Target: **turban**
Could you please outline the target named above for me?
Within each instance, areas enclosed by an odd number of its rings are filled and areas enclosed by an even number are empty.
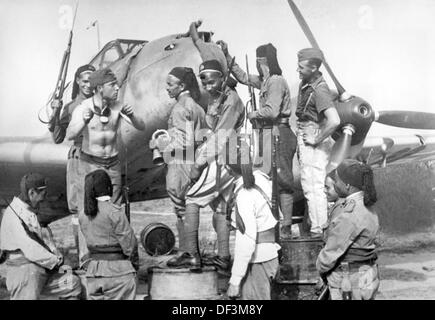
[[[363,163],[353,159],[346,159],[340,164],[336,170],[339,178],[345,183],[355,187],[363,191],[364,186],[366,183],[366,177],[371,175],[373,175],[371,167]]]
[[[98,209],[97,201],[96,198],[103,196],[112,196],[113,190],[112,184],[109,176],[104,170],[100,169],[90,173],[86,175],[85,180],[84,213],[89,216],[94,217],[96,216]]]
[[[169,73],[169,74],[174,76],[178,79],[185,85],[185,90],[188,90],[190,93],[192,98],[197,102],[199,102],[201,95],[200,91],[196,77],[192,68],[186,67],[174,67]]]
[[[270,75],[282,75],[282,71],[278,63],[277,56],[277,51],[275,47],[270,43],[268,43],[268,44],[260,46],[256,49],[256,54],[257,58],[266,58],[270,71]]]
[[[77,96],[79,92],[79,87],[76,81],[77,78],[83,73],[90,73],[96,71],[95,67],[92,65],[83,65],[77,69],[75,73],[73,86],[72,93],[72,99],[74,100]]]
[[[23,176],[20,183],[20,189],[21,193],[20,195],[20,199],[26,202],[30,201],[29,200],[28,195],[28,191],[31,189],[42,190],[47,188],[47,180],[45,177],[38,173],[30,173]]]
[[[100,85],[117,80],[115,75],[112,71],[112,70],[108,68],[104,68],[96,71],[91,74],[89,78],[90,84],[92,88],[96,88],[96,86]]]
[[[219,72],[223,75],[224,73],[221,65],[218,60],[207,60],[209,61],[205,61],[200,65],[199,69],[199,73],[201,74],[205,72],[211,72],[209,71]]]
[[[317,59],[323,62],[324,60],[324,56],[322,51],[318,49],[312,48],[307,48],[299,51],[297,55],[298,55],[298,62],[311,59]]]

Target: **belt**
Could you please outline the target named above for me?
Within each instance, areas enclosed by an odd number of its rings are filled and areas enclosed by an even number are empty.
[[[16,249],[18,250],[4,250],[4,251],[6,255],[6,260],[5,264],[9,266],[20,266],[31,263],[31,261],[26,258],[20,249]]]
[[[120,252],[108,253],[98,252],[100,253],[90,253],[89,255],[90,259],[95,260],[115,261],[118,260],[127,260],[128,258],[127,256]]]
[[[266,231],[257,232],[257,238],[256,242],[257,244],[264,243],[275,243],[275,232],[274,228],[270,228],[272,229],[264,230]]]
[[[261,128],[263,128],[267,129],[273,127],[273,125],[284,125],[290,127],[289,121],[289,117],[278,117],[278,118],[274,120],[264,119],[256,119]]]
[[[118,155],[113,156],[108,158],[103,158],[85,153],[86,152],[81,151],[80,155],[80,159],[87,162],[92,163],[93,163],[109,167],[116,164],[119,160],[119,159]]]
[[[358,271],[358,270],[360,267],[365,265],[372,266],[376,264],[376,258],[372,258],[374,259],[370,259],[361,261],[344,261],[348,263],[349,267],[349,271]],[[341,266],[338,267],[341,269]]]

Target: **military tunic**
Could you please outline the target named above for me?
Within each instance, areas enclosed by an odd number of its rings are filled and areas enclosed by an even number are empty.
[[[168,132],[172,141],[164,148],[164,159],[168,166],[166,178],[166,184],[167,192],[174,204],[177,215],[181,217],[184,213],[185,203],[185,195],[190,182],[189,178],[189,174],[194,162],[195,145],[202,140],[201,136],[206,128],[205,113],[201,106],[192,99],[188,93],[181,93],[179,100],[174,106],[170,115],[168,122]]]
[[[7,259],[5,264],[7,268],[6,283],[7,288],[11,296],[11,300],[35,300],[39,299],[41,294],[55,295],[64,299],[79,299],[81,292],[80,279],[73,274],[47,273],[48,270],[52,270],[59,262],[59,257],[54,253],[56,250],[54,243],[43,237],[42,229],[32,208],[20,199],[15,197],[10,205],[4,212],[0,229],[0,250],[7,252]],[[21,222],[22,220],[30,231],[35,233],[47,245],[45,247],[30,237],[26,232]]]
[[[260,90],[259,97],[260,108],[254,112],[254,118],[257,119],[261,127],[259,141],[262,146],[263,154],[258,154],[254,160],[254,164],[266,174],[271,175],[272,161],[272,148],[273,144],[272,127],[277,126],[280,138],[277,150],[278,184],[281,192],[289,193],[293,192],[293,158],[296,151],[296,137],[290,126],[289,119],[292,113],[290,91],[286,80],[280,75],[273,75],[263,79],[256,75],[249,75],[245,72],[235,63],[232,70],[237,80],[242,83],[247,85],[249,83],[254,87]]]
[[[379,286],[378,268],[374,261],[377,259],[376,250],[376,241],[379,230],[379,224],[377,215],[373,212],[364,206],[363,198],[365,194],[361,191],[348,196],[345,200],[335,207],[331,214],[332,217],[325,233],[325,246],[320,252],[316,262],[317,269],[321,275],[326,275],[332,298],[336,299],[341,297],[341,282],[343,275],[340,266],[340,262],[349,262],[350,266],[350,277],[352,285],[352,289],[353,299],[373,299]]]
[[[89,263],[85,265],[87,281],[87,292],[89,300],[133,300],[135,297],[137,284],[136,275],[136,271],[132,264],[132,260],[136,258],[137,248],[137,240],[133,230],[128,221],[123,209],[109,201],[98,201],[98,213],[93,219],[81,212],[79,217],[80,227],[86,240],[87,245],[91,256]],[[118,255],[118,258],[109,257],[112,255]]]

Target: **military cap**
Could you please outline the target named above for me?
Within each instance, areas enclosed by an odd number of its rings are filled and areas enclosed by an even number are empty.
[[[317,59],[323,62],[324,60],[324,56],[322,51],[318,49],[314,48],[307,48],[300,50],[297,55],[298,57],[298,61],[302,61],[312,59]]]
[[[27,194],[27,192],[31,189],[42,190],[47,188],[47,179],[42,175],[38,173],[30,173],[23,176],[20,183],[21,191],[23,194]]]
[[[221,64],[216,60],[207,60],[209,61],[205,61],[200,65],[199,70],[200,75],[201,73],[213,71],[214,72],[219,72],[222,74],[224,74]]]
[[[115,81],[117,80],[115,75],[110,68],[104,68],[93,72],[92,73],[89,78],[90,83],[91,87],[95,88],[98,85],[102,85],[109,82]]]

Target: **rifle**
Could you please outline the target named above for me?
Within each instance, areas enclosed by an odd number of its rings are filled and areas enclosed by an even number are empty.
[[[65,85],[68,68],[71,51],[72,44],[73,32],[79,2],[77,0],[72,26],[70,32],[66,50],[65,50],[63,55],[59,72],[56,83],[55,89],[49,101],[50,102],[54,100],[62,100],[65,88]],[[62,106],[60,106],[55,112],[52,117],[49,121],[49,131],[53,132],[55,124],[60,112]]]
[[[245,57],[246,63],[246,70],[248,77],[248,89],[250,96],[250,100],[248,100],[246,104],[245,133],[248,131],[246,127],[248,120],[247,116],[250,111],[257,111],[256,100],[254,89],[249,80],[249,71],[248,56],[246,53]],[[250,141],[250,148],[253,148],[253,159],[259,159],[259,138],[257,129],[259,128],[258,122],[256,119],[252,119],[251,122],[252,127]]]
[[[214,120],[212,128],[214,134],[219,120],[221,116],[222,110],[223,110],[222,105],[227,97],[225,93],[233,66],[235,62],[235,57],[233,57],[229,66],[227,75],[221,89],[221,93],[217,101],[218,105],[218,114]],[[218,197],[220,190],[219,192],[220,187],[221,165],[218,164],[218,155],[215,156],[216,168],[216,188],[214,194],[215,197]]]
[[[272,156],[272,213],[274,217],[278,222],[275,228],[275,242],[279,243],[280,237],[279,223],[280,219],[279,215],[278,194],[278,186],[277,163],[277,150],[279,142],[279,133],[277,127],[274,126],[272,130],[273,143]]]

